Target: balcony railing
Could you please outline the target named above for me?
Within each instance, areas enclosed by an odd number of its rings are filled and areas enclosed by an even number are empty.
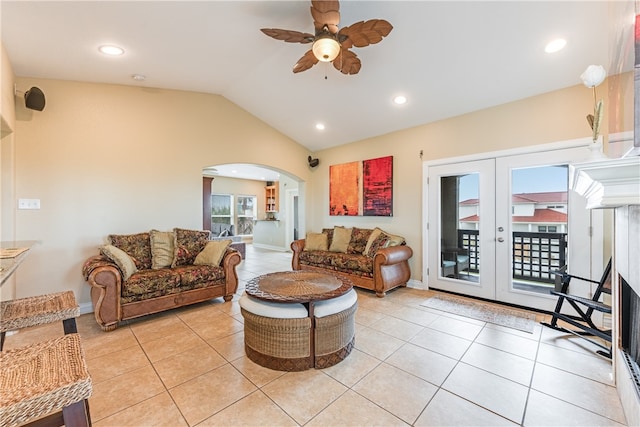
[[[517,232],[513,232],[512,269],[512,278],[543,283],[554,283],[555,275],[550,273],[566,264],[567,248],[567,233]],[[458,229],[458,246],[467,249],[470,259],[470,272],[479,272],[480,250],[479,231]]]

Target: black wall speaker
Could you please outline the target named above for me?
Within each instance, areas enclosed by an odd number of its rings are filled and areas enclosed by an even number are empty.
[[[315,158],[314,160],[311,156],[308,156],[308,162],[309,166],[313,168],[318,166],[319,162],[319,159]]]
[[[33,110],[42,111],[45,106],[45,96],[43,92],[37,87],[32,87],[30,90],[26,91],[24,95],[26,107]]]

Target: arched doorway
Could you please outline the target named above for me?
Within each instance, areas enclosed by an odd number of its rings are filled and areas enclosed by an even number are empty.
[[[297,236],[304,235],[305,230],[304,211],[304,181],[287,172],[264,165],[248,164],[236,164],[208,165],[202,169],[203,183],[203,228],[211,230],[214,235],[221,233],[232,234],[239,240],[252,243],[257,247],[288,252],[291,241]]]

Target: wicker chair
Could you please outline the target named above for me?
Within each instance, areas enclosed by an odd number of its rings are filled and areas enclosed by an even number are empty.
[[[79,308],[72,291],[65,291],[45,295],[9,300],[0,302],[0,351],[2,351],[6,333],[5,332],[58,321],[63,321],[63,329],[65,334],[76,333],[77,330],[75,318],[79,316]]]
[[[3,427],[10,427],[27,424],[42,425],[91,426],[88,400],[92,391],[92,384],[85,361],[78,334],[73,333],[52,340],[39,342],[30,346],[7,350],[0,354],[0,422]]]

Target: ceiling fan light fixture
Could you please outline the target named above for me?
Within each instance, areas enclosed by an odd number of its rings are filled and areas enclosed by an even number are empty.
[[[331,62],[337,57],[340,52],[340,45],[336,39],[329,34],[324,34],[317,38],[314,42],[312,48],[313,54],[319,61],[324,62]]]

